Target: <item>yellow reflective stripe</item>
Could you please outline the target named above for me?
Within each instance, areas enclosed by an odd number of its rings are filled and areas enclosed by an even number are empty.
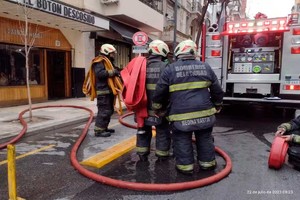
[[[136,147],[136,151],[142,153],[144,153],[149,151],[149,148],[147,147]]]
[[[178,91],[192,89],[197,89],[206,88],[210,86],[211,84],[211,82],[209,81],[199,81],[195,82],[191,82],[183,83],[178,84],[170,85],[169,90],[169,92],[173,92]]]
[[[156,84],[146,84],[146,89],[149,90],[155,90],[156,88]]]
[[[174,114],[167,117],[168,120],[171,121],[179,121],[198,118],[209,116],[210,116],[216,113],[216,109],[215,108],[211,108],[211,109],[200,111],[193,112],[180,114]]]
[[[108,90],[103,90],[105,91],[97,91],[97,95],[100,95],[108,94],[112,93]]]
[[[176,165],[176,167],[180,170],[185,171],[189,171],[193,170],[194,166],[193,164],[188,164],[190,165]]]
[[[169,156],[169,151],[156,150],[155,153],[155,155],[162,156]]]

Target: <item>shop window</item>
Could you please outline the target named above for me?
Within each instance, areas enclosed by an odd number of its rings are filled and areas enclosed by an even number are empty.
[[[25,58],[24,47],[22,46],[4,44],[0,44],[0,86],[13,86],[26,85],[26,75]],[[32,48],[29,55],[29,80],[31,85],[43,84],[41,73],[41,62],[40,55],[42,55],[40,49],[36,48]]]

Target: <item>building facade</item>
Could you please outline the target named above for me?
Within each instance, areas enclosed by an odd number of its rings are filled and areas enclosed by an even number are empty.
[[[59,0],[1,0],[0,5],[0,71],[1,75],[0,84],[0,106],[23,104],[28,102],[27,96],[24,45],[25,16],[28,16],[28,26],[30,30],[28,36],[29,44],[31,48],[29,56],[29,71],[31,94],[33,102],[44,101],[51,99],[75,97],[83,96],[81,89],[84,78],[92,59],[99,54],[100,46],[105,43],[111,43],[116,47],[118,54],[116,60],[116,66],[122,68],[136,55],[132,53],[133,44],[132,37],[135,32],[140,31],[146,32],[149,38],[148,43],[156,39],[162,39],[169,45],[171,50],[174,44],[186,39],[194,39],[198,28],[197,20],[201,13],[201,2],[194,0],[177,0],[177,20],[174,19],[175,0]],[[174,25],[175,21],[177,25],[176,38],[174,38]],[[28,11],[24,14],[24,8]]]
[[[94,44],[89,38],[89,32],[109,29],[109,20],[103,17],[86,12],[79,8],[60,1],[44,0],[1,0],[0,5],[0,71],[1,75],[0,84],[0,106],[24,104],[28,101],[26,84],[25,51],[25,37],[26,35],[28,47],[32,49],[29,52],[29,76],[31,87],[31,94],[33,102],[44,101],[49,99],[64,98],[72,97],[74,81],[72,78],[73,68],[85,68],[89,63],[94,54]],[[27,26],[25,19],[27,18]]]

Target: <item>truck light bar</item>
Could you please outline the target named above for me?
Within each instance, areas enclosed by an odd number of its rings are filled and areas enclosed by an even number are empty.
[[[291,47],[291,54],[300,54],[300,46],[295,46],[297,47]]]
[[[300,85],[284,85],[285,90],[300,90]]]
[[[271,18],[269,19],[259,19],[243,21],[237,21],[227,22],[225,26],[226,30],[220,34],[224,35],[234,35],[251,33],[272,32],[278,32],[289,31],[288,22],[287,18]]]

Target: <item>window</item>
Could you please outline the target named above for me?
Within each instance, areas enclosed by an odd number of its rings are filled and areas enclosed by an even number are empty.
[[[24,47],[22,46],[4,44],[0,44],[0,86],[17,86],[26,84],[26,77],[25,58]],[[41,67],[40,54],[41,50],[35,47],[31,49],[29,56],[29,78],[30,84],[43,84],[41,80]]]

